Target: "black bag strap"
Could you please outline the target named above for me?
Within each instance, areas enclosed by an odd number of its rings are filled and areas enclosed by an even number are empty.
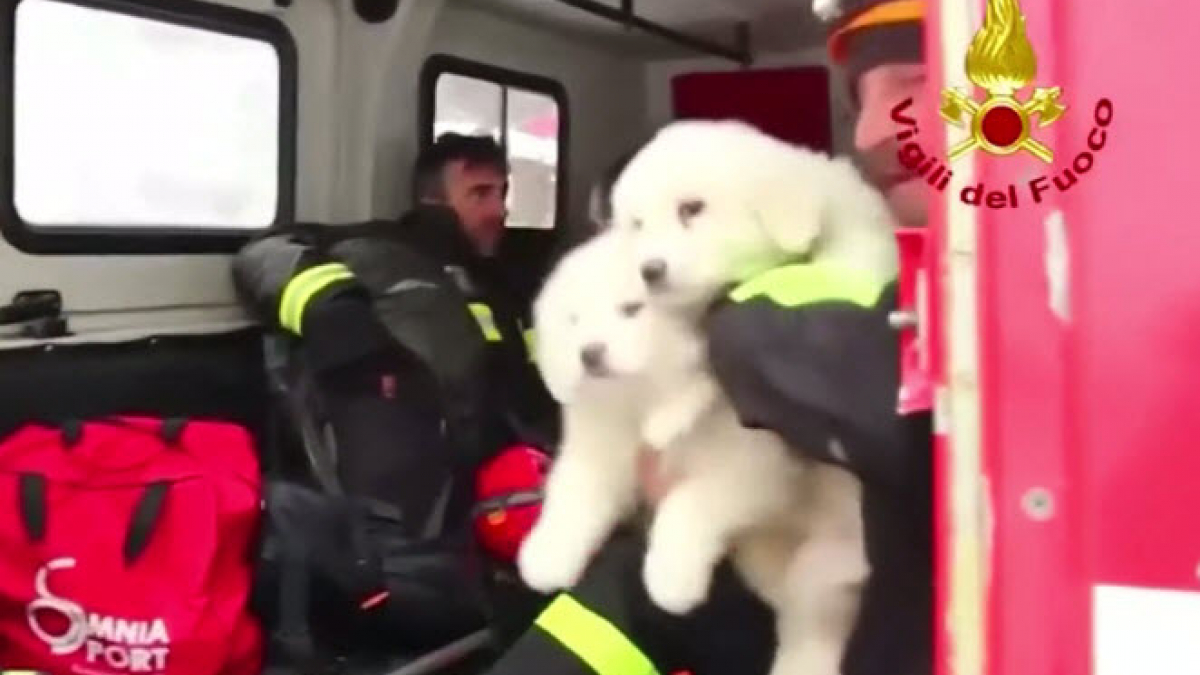
[[[21,473],[18,479],[18,512],[29,540],[34,543],[39,543],[45,538],[47,525],[46,478],[40,474],[34,473]]]
[[[132,565],[148,546],[152,536],[157,529],[171,484],[167,481],[157,481],[148,485],[135,505],[127,531],[123,549],[124,558],[126,565]]]
[[[168,446],[177,446],[180,442],[188,422],[187,418],[166,418],[161,423],[159,429],[160,436]]]
[[[280,623],[277,638],[286,655],[297,665],[311,662],[315,655],[308,619],[308,599],[310,579],[307,560],[288,551],[286,543],[280,561],[279,605]]]
[[[171,483],[167,481],[159,481],[149,484],[134,507],[124,543],[123,552],[126,565],[131,565],[146,550],[160,521]],[[46,497],[47,479],[41,474],[26,472],[18,476],[18,511],[27,536],[32,543],[39,543],[45,539],[48,523],[48,510]]]
[[[360,575],[369,575],[373,569],[381,569],[382,563],[371,536],[371,519],[379,519],[398,524],[403,523],[403,512],[392,504],[365,497],[348,498],[345,503],[347,507],[347,526],[353,553],[355,568]],[[376,610],[390,599],[391,593],[385,582],[377,588],[371,589],[366,596],[360,599],[359,609],[365,611]]]
[[[310,672],[311,668],[317,665],[317,655],[308,620],[310,583],[309,557],[306,546],[300,537],[287,537],[284,525],[268,504],[266,514],[274,529],[274,544],[278,553],[279,575],[278,592],[279,626],[273,637],[282,652],[300,672]]]

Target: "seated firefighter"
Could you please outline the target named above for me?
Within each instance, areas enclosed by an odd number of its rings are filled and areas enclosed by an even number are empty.
[[[445,135],[419,156],[413,174],[417,206],[398,220],[337,226],[291,225],[273,230],[242,249],[235,262],[235,281],[242,298],[283,345],[277,381],[285,392],[290,421],[299,431],[320,491],[278,482],[268,487],[268,543],[276,539],[282,551],[303,550],[304,568],[324,597],[342,597],[343,612],[330,603],[322,605],[320,633],[346,651],[436,648],[486,624],[488,608],[472,554],[472,484],[479,466],[507,452],[529,454],[553,439],[557,411],[534,368],[522,335],[521,313],[493,255],[505,230],[507,167],[504,151],[490,138]],[[292,639],[302,622],[285,615],[296,599],[280,598],[276,621]],[[297,647],[294,640],[285,649],[311,658],[311,640]]]

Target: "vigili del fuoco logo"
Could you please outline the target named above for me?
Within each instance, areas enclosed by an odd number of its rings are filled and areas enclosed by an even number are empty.
[[[947,162],[924,151],[919,144],[917,122],[907,112],[914,103],[910,97],[891,110],[892,119],[903,127],[898,133],[900,163],[940,191],[946,190],[953,172],[948,165],[978,149],[997,157],[1026,152],[1051,166],[1056,152],[1034,134],[1036,129],[1046,128],[1062,118],[1067,111],[1061,87],[1037,87],[1024,97],[1020,94],[1035,81],[1038,60],[1025,31],[1025,20],[1017,0],[988,0],[985,21],[973,38],[965,56],[965,72],[969,80],[986,94],[981,99],[962,89],[947,87],[941,93],[940,115],[949,125],[968,131],[968,136],[949,149]],[[982,183],[965,187],[959,196],[964,204],[998,209],[1019,207],[1024,193],[1036,205],[1050,189],[1065,193],[1093,168],[1095,157],[1105,146],[1113,114],[1113,103],[1105,97],[1094,104],[1092,129],[1087,138],[1087,148],[1076,155],[1068,166],[1030,180],[1023,187],[1013,183],[1001,189],[986,189]]]

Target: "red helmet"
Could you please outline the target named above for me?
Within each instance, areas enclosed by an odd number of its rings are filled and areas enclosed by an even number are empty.
[[[545,482],[550,466],[550,458],[544,451],[529,445],[516,445],[506,448],[481,466],[476,476],[475,487],[476,502],[474,523],[477,539],[490,554],[506,561],[515,560],[521,544],[532,529],[540,514]]]

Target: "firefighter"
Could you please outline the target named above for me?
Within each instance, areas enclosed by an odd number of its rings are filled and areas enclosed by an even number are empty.
[[[469,583],[478,567],[461,542],[469,536],[474,504],[470,486],[477,468],[509,452],[518,458],[551,445],[558,413],[525,348],[517,303],[508,289],[496,251],[505,228],[508,169],[505,151],[492,138],[445,135],[421,152],[413,171],[414,208],[397,220],[334,226],[298,224],[278,227],[245,246],[234,259],[234,279],[242,300],[286,347],[282,379],[291,418],[302,431],[315,424],[317,433],[302,433],[310,464],[327,493],[351,495],[387,517],[373,519],[358,551],[326,546],[330,568],[357,570],[362,586],[380,576],[393,591],[382,606],[372,598],[353,622],[326,621],[321,630],[340,633],[328,640],[352,650],[427,649],[478,629],[490,611]],[[535,614],[543,601],[532,594],[503,593],[508,615]],[[394,617],[413,622],[400,629]],[[394,541],[419,542],[406,549]]]
[[[872,569],[858,623],[843,664],[844,675],[929,675],[932,670],[932,469],[930,415],[900,417],[896,412],[899,381],[897,336],[887,320],[895,305],[895,284],[878,289],[877,301],[863,304],[836,283],[837,275],[816,275],[833,282],[807,288],[801,302],[780,303],[772,289],[809,283],[812,268],[793,264],[767,272],[715,306],[707,321],[714,370],[745,425],[772,429],[817,460],[843,465],[863,479],[868,556]],[[540,675],[646,675],[688,671],[696,675],[765,674],[773,645],[770,615],[724,567],[707,604],[685,618],[670,617],[652,607],[641,588],[640,563],[644,550],[635,535],[620,535],[598,556],[577,588],[556,598],[527,635],[491,670],[490,675],[536,672]],[[923,0],[844,0],[839,4],[817,0],[819,14],[827,20],[830,59],[842,69],[857,112],[855,148],[865,172],[886,196],[900,223],[909,226],[924,225],[927,196],[921,181],[900,168],[890,111],[910,95],[919,109],[924,99]],[[648,458],[643,466],[643,488],[652,501],[670,489],[670,479]]]

